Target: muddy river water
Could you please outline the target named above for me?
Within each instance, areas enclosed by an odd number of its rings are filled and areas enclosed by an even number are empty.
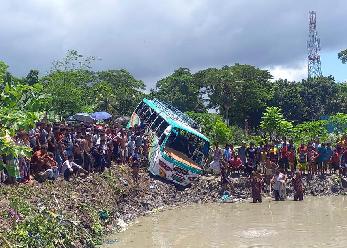
[[[116,234],[110,237],[103,247],[107,248],[130,247],[219,247],[338,247],[347,247],[347,197],[310,197],[301,202],[296,202],[288,200],[283,202],[275,202],[265,198],[262,204],[242,203],[233,203],[198,205],[168,210],[145,217],[139,219],[124,232]]]

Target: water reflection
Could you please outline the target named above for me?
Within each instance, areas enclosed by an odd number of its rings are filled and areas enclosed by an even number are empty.
[[[115,235],[109,239],[118,239],[117,243],[107,244],[103,247],[193,247],[322,247],[347,247],[347,205],[344,197],[329,197],[325,198],[311,197],[302,202],[287,201],[283,202],[275,202],[267,200],[260,204],[243,203],[237,204],[222,204],[200,205],[178,209],[170,210],[147,217],[142,218],[125,232]]]

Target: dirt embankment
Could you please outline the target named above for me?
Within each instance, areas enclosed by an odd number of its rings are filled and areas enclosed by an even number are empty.
[[[102,174],[92,174],[85,178],[74,178],[69,182],[60,179],[53,182],[35,183],[28,185],[23,184],[8,186],[1,185],[0,191],[1,195],[0,202],[0,247],[14,247],[18,245],[25,247],[94,247],[102,242],[102,238],[108,234],[125,228],[127,223],[154,210],[194,203],[221,202],[220,177],[210,176],[203,176],[190,187],[185,189],[178,189],[172,184],[150,177],[146,171],[142,172],[139,186],[133,184],[128,166],[116,166]],[[306,194],[317,195],[333,195],[344,194],[345,180],[333,175],[324,178],[316,177],[310,180],[304,179]],[[250,186],[249,179],[245,177],[236,177],[231,179],[235,190],[232,197],[233,201],[248,199],[250,195]],[[287,183],[287,195],[292,195],[291,183]]]

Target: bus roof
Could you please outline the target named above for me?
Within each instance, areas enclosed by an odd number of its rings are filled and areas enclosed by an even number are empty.
[[[144,98],[143,101],[145,103],[151,108],[163,117],[168,123],[170,125],[173,127],[179,128],[184,130],[197,136],[208,142],[209,142],[209,139],[205,136],[189,125],[194,121],[180,111],[178,109],[179,113],[175,113],[174,110],[168,108],[163,104],[165,103],[160,102],[157,100],[151,100]]]

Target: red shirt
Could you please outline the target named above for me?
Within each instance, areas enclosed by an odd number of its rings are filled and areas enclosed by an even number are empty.
[[[340,162],[340,156],[338,152],[336,150],[333,154],[331,159],[332,163],[337,164]]]
[[[242,161],[239,157],[235,159],[234,156],[230,161],[230,163],[231,167],[235,169],[236,167],[236,169],[241,167],[242,165]]]
[[[295,152],[294,151],[290,151],[286,154],[288,154],[288,158],[289,162],[290,162],[294,163],[295,161]]]

